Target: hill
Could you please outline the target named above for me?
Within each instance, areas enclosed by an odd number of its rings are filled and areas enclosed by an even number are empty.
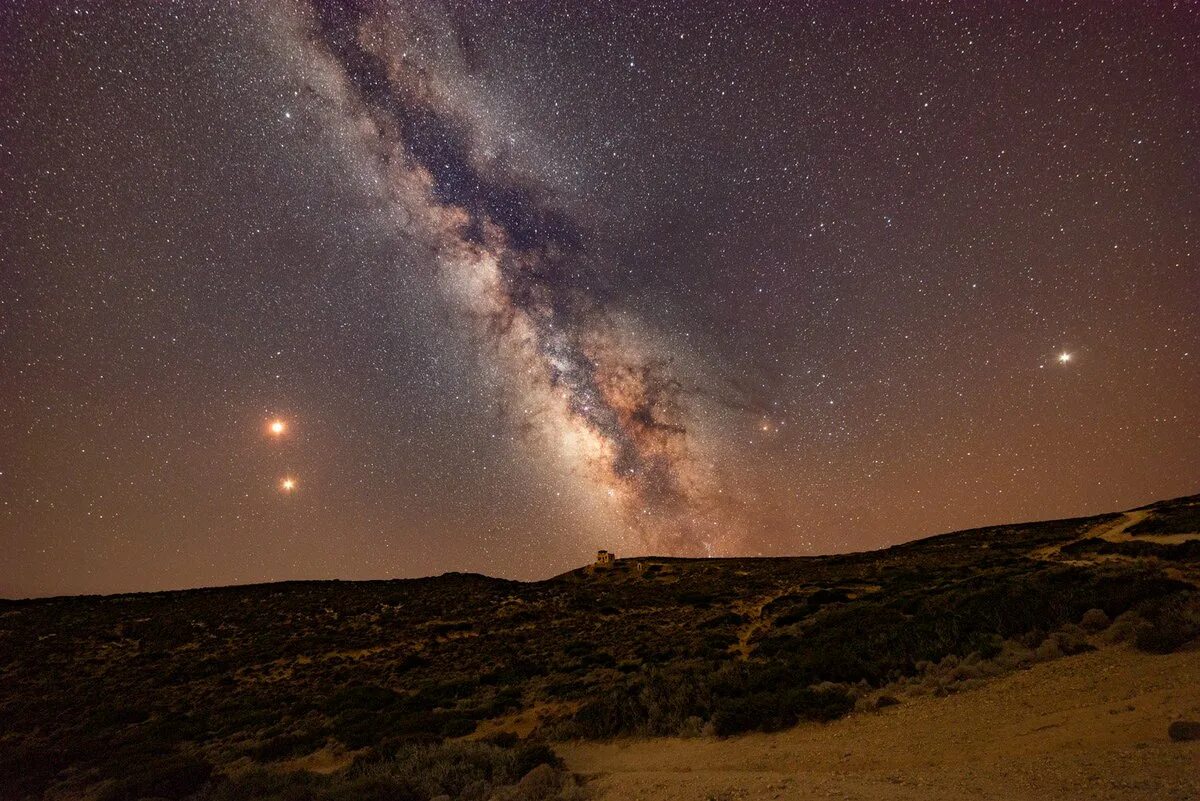
[[[389,798],[549,798],[581,793],[552,750],[555,741],[653,735],[727,736],[749,731],[771,731],[887,706],[915,688],[942,695],[1032,663],[1092,649],[1102,640],[1129,639],[1145,652],[1173,652],[1200,634],[1200,560],[1195,535],[1199,495],[1098,517],[986,528],[929,538],[877,552],[811,558],[623,559],[607,569],[583,568],[546,581],[525,583],[464,574],[379,582],[299,582],[174,592],[0,602],[0,798]]]

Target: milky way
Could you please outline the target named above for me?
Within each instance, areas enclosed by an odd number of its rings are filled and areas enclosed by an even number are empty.
[[[689,426],[684,387],[665,359],[649,357],[616,323],[590,289],[600,279],[587,251],[587,231],[553,202],[553,194],[494,160],[484,159],[469,109],[463,109],[438,88],[437,63],[423,63],[415,54],[428,21],[403,7],[347,2],[316,2],[299,34],[307,34],[344,84],[337,87],[339,120],[364,134],[391,201],[402,215],[404,232],[427,244],[466,312],[478,325],[492,356],[501,360],[523,405],[540,407],[542,435],[555,439],[576,471],[608,494],[638,537],[635,548],[675,554],[715,554],[731,546],[733,528],[719,516],[710,474],[702,468]]]

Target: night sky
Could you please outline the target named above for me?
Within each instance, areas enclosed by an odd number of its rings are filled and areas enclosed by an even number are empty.
[[[589,561],[596,549],[677,555],[808,554],[870,549],[937,532],[996,523],[1104,512],[1200,490],[1200,5],[1193,3],[680,3],[50,2],[20,0],[0,12],[0,596],[111,592],[307,578],[382,578],[466,570],[517,578],[543,578]]]

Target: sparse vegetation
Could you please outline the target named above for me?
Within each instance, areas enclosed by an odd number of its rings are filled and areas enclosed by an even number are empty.
[[[638,735],[727,735],[837,718],[855,708],[874,710],[909,694],[953,693],[1007,670],[1091,648],[1091,641],[1127,641],[1154,653],[1183,647],[1200,633],[1200,606],[1193,584],[1200,557],[1193,544],[1095,540],[1089,532],[1117,518],[1106,517],[984,529],[937,537],[874,553],[819,558],[619,561],[608,570],[528,584],[453,573],[435,579],[377,582],[308,582],[170,593],[0,602],[0,715],[7,727],[0,741],[0,797],[86,796],[112,801],[137,798],[410,798],[568,797],[576,791],[545,744],[557,738]],[[301,768],[322,755],[333,762],[330,775],[316,775]],[[518,715],[536,709],[539,717],[518,724]]]
[[[1200,595],[1193,593],[1183,593],[1157,599],[1144,605],[1141,611],[1148,624],[1135,632],[1134,639],[1135,645],[1141,650],[1153,653],[1169,653],[1200,637]]]
[[[1098,555],[1119,555],[1131,557],[1150,557],[1170,561],[1194,561],[1200,558],[1200,539],[1194,539],[1179,543],[1160,543],[1140,540],[1122,541],[1111,541],[1098,538],[1088,538],[1064,546],[1063,552],[1073,555],[1093,554]]]
[[[271,801],[424,801],[441,796],[463,801],[482,801],[491,797],[515,801],[545,801],[573,799],[578,796],[576,781],[563,770],[559,759],[545,746],[520,746],[510,749],[487,743],[449,743],[438,745],[410,745],[385,758],[376,756],[361,759],[350,768],[334,775],[320,775],[304,771],[282,772],[259,768],[211,783],[195,801],[243,801],[250,798]]]
[[[1134,535],[1158,535],[1200,532],[1200,504],[1196,504],[1194,498],[1183,498],[1178,502],[1167,505],[1157,505],[1148,517],[1127,529],[1127,533]]]

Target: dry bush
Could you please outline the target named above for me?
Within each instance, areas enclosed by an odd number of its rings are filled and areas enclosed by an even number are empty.
[[[326,776],[303,772],[284,773],[259,769],[213,783],[197,801],[241,801],[248,798],[275,801],[423,801],[443,796],[458,801],[482,801],[492,798],[514,801],[543,801],[575,799],[578,791],[573,777],[562,768],[560,759],[546,746],[525,744],[508,749],[488,743],[457,742],[431,746],[410,746],[399,749],[394,756],[363,760],[345,770]]]
[[[1173,652],[1200,636],[1200,594],[1188,593],[1173,596],[1144,605],[1143,612],[1149,623],[1134,633],[1134,644],[1139,650],[1161,654]]]
[[[1109,627],[1111,623],[1109,616],[1101,609],[1095,608],[1086,611],[1080,621],[1080,626],[1087,631],[1095,633],[1103,630]]]
[[[975,688],[993,678],[1015,670],[1025,668],[1037,662],[1055,659],[1094,649],[1082,628],[1069,624],[1041,639],[1036,648],[1031,648],[1017,639],[1004,640],[994,651],[994,656],[985,659],[978,651],[963,657],[949,655],[936,662],[924,661],[917,663],[915,675],[902,678],[888,685],[876,697],[863,693],[855,707],[860,710],[869,710],[888,705],[884,698],[894,699],[896,693],[917,696],[929,695],[942,696]]]
[[[1139,631],[1150,626],[1149,622],[1136,611],[1130,610],[1118,616],[1102,636],[1104,641],[1111,644],[1130,643],[1134,642]]]

